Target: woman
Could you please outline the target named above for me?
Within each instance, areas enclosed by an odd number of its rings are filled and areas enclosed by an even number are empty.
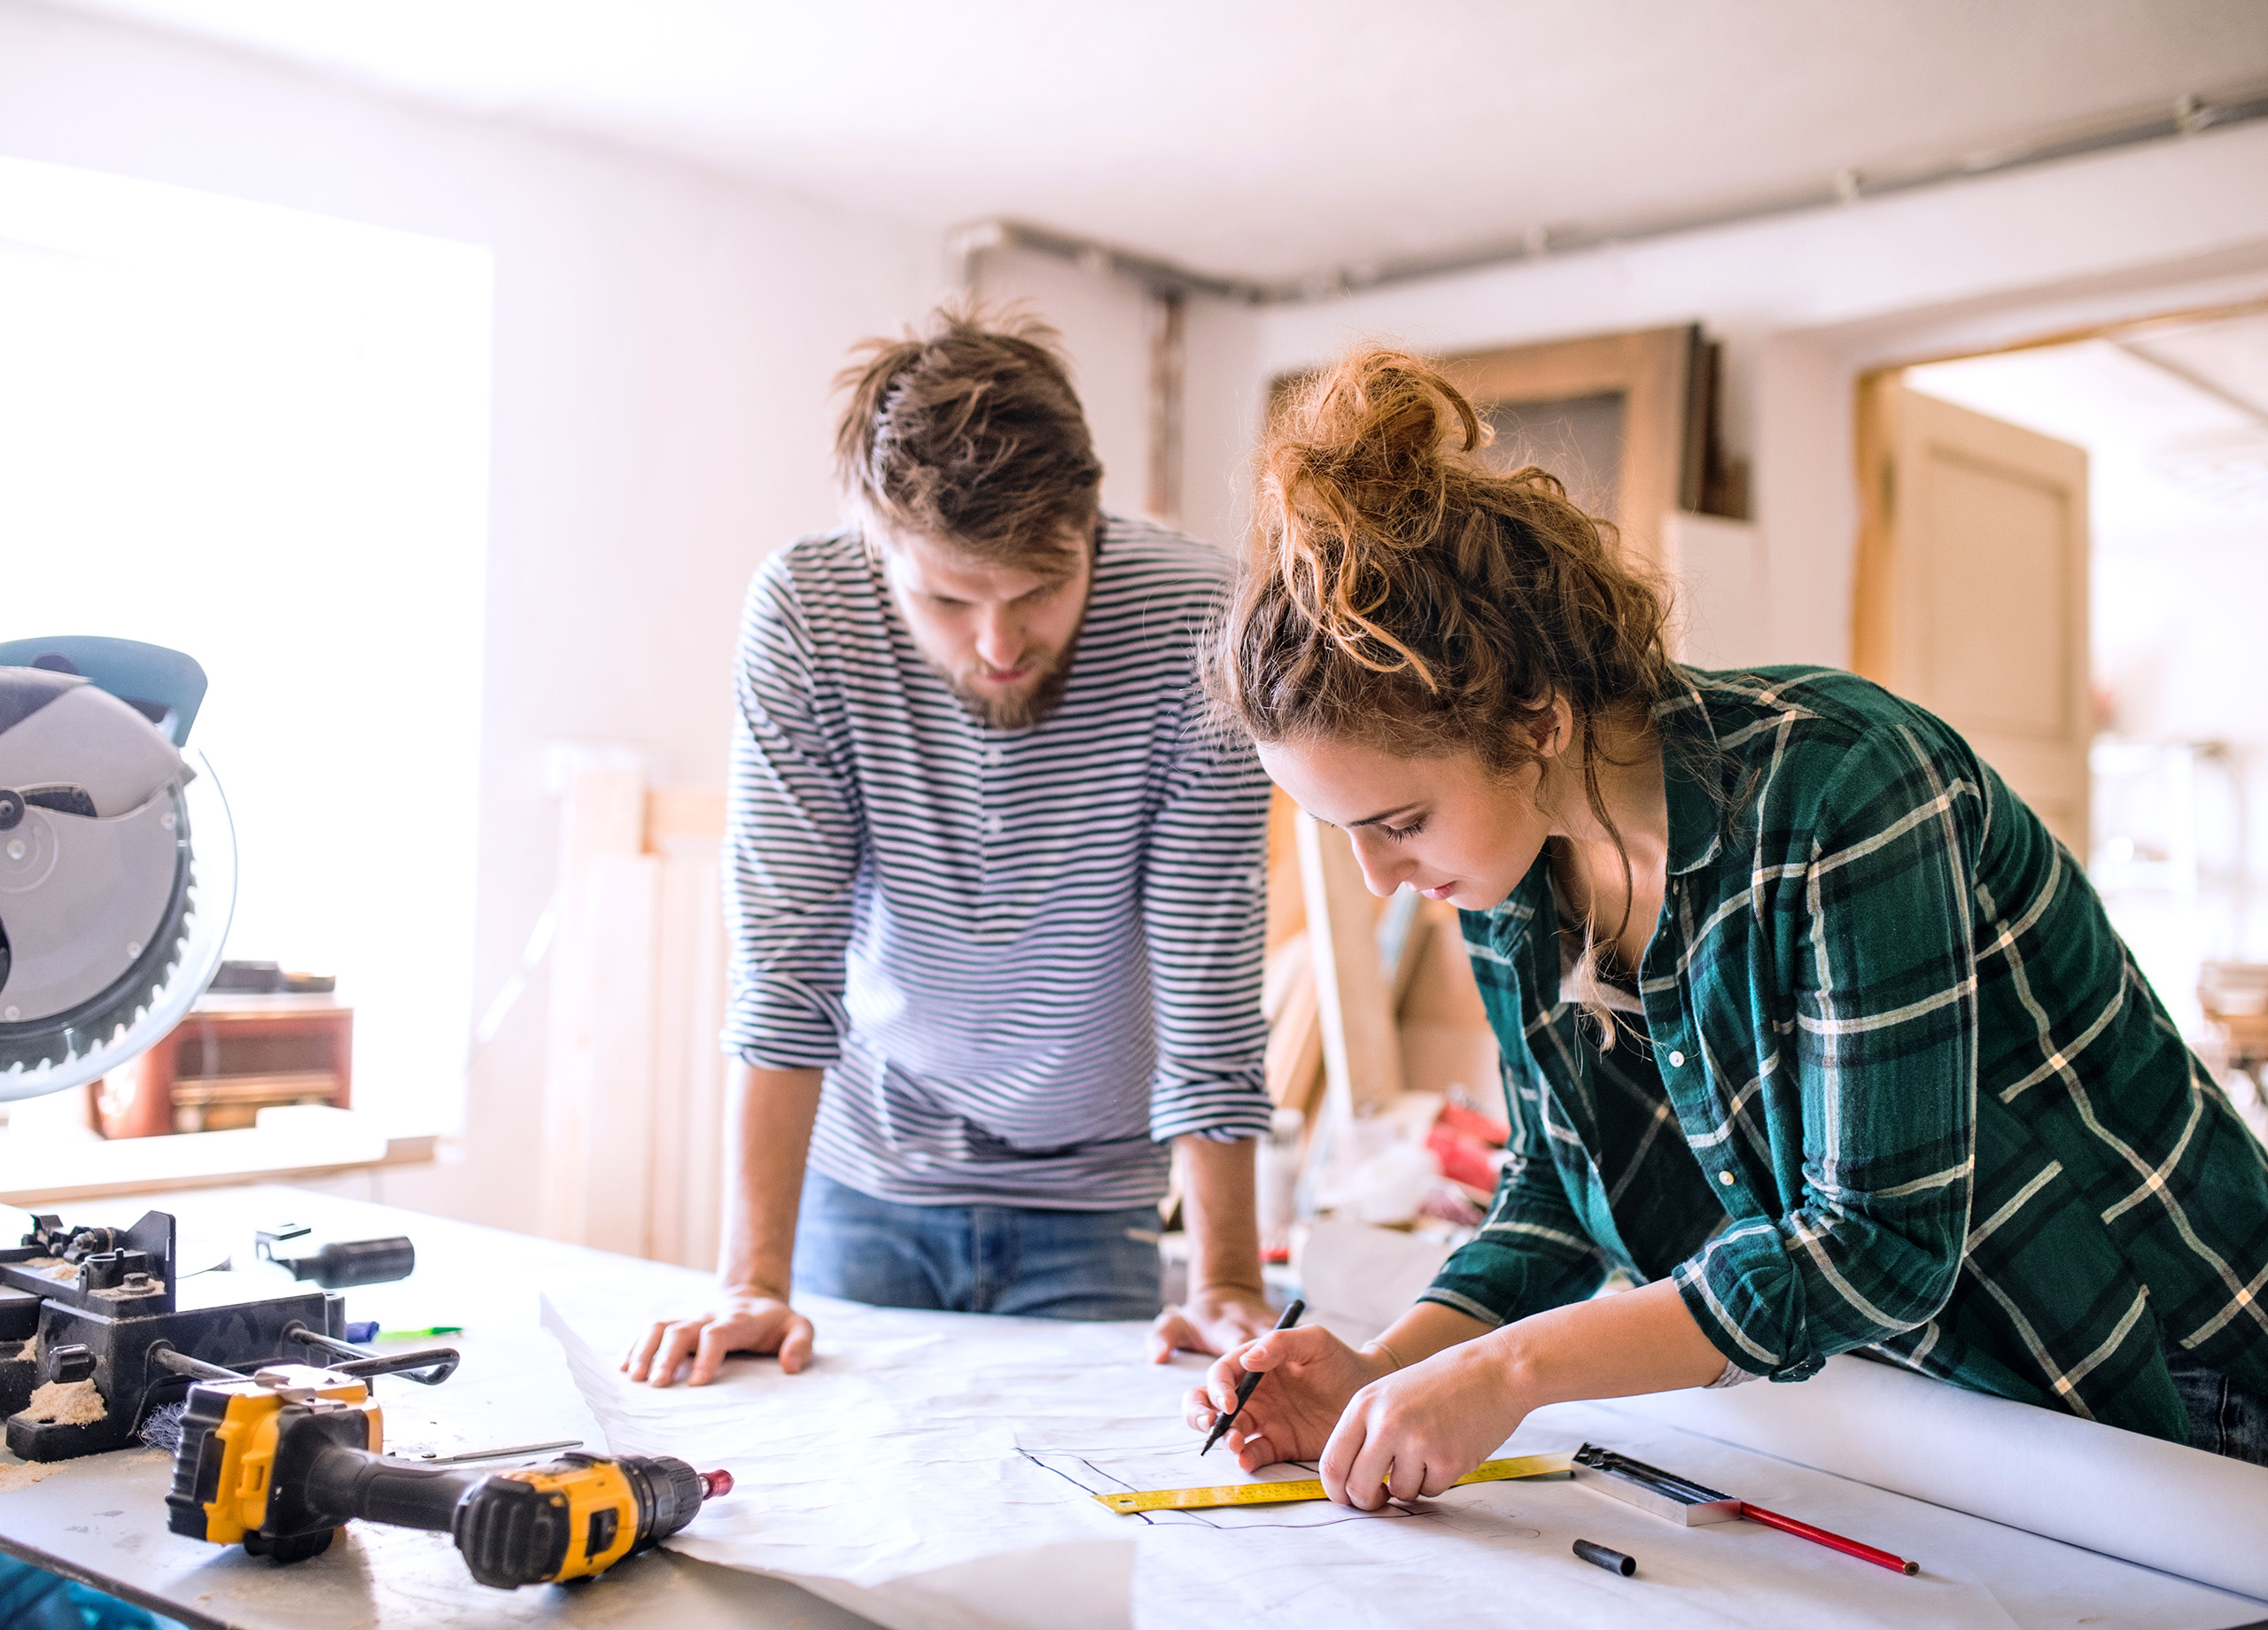
[[[1444,1490],[1543,1403],[1814,1374],[1829,1354],[1858,1349],[1964,1386],[2259,1462],[2268,1445],[2268,1158],[2181,1042],[2070,856],[1946,724],[1861,679],[1825,669],[1702,673],[1667,660],[1663,601],[1542,471],[1487,472],[1474,409],[1425,363],[1370,348],[1326,372],[1274,427],[1263,454],[1255,553],[1205,663],[1208,694],[1304,810],[1348,831],[1373,891],[1406,887],[1455,904],[1503,1058],[1511,1155],[1487,1221],[1406,1316],[1359,1352],[1316,1328],[1274,1333],[1232,1351],[1189,1396],[1190,1424],[1208,1428],[1246,1370],[1268,1371],[1229,1440],[1246,1467],[1317,1456],[1331,1497],[1363,1508]],[[1613,1267],[1640,1288],[1593,1299]]]

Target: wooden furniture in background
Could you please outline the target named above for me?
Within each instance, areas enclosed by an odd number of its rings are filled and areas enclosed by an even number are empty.
[[[2089,748],[2095,728],[2090,676],[2087,456],[2082,449],[1909,390],[1895,370],[1861,381],[1858,423],[1862,511],[1853,609],[1853,670],[1943,717],[2083,861],[2089,855]]]
[[[563,803],[557,927],[553,944],[538,1230],[557,1239],[705,1269],[714,1266],[719,1244],[726,1168],[725,1060],[717,1044],[723,1020],[725,952],[720,903],[719,855],[726,819],[722,789],[649,789],[638,772],[600,767],[574,774]]]
[[[1633,557],[1674,575],[1676,563],[1665,557],[1664,519],[1674,511],[1702,508],[1707,470],[1708,408],[1713,372],[1697,324],[1494,349],[1443,358],[1444,369],[1485,416],[1510,408],[1530,408],[1606,398],[1619,403],[1619,456],[1612,476],[1612,519]],[[1554,449],[1544,447],[1534,461],[1551,470]],[[1552,469],[1573,490],[1579,484],[1564,470]]]
[[[1506,470],[1531,462],[1559,477],[1577,503],[1615,525],[1628,558],[1659,573],[1674,586],[1676,606],[1668,632],[1673,656],[1704,666],[1728,667],[1756,660],[1767,631],[1761,608],[1764,565],[1760,533],[1744,523],[1748,504],[1746,466],[1725,454],[1720,434],[1719,347],[1692,324],[1496,348],[1439,358],[1496,436],[1481,457],[1493,467]],[[1282,375],[1272,384],[1270,413],[1279,413],[1310,371]]]
[[[88,1087],[90,1121],[105,1137],[121,1138],[250,1128],[262,1108],[311,1104],[351,1108],[353,1010],[326,996],[215,996],[204,997],[170,1034],[136,1060]]]
[[[1325,1076],[1326,1114],[1361,1116],[1389,1106],[1404,1089],[1389,974],[1383,969],[1378,940],[1379,901],[1369,890],[1346,833],[1302,812],[1295,819],[1295,834],[1308,928],[1307,938]]]

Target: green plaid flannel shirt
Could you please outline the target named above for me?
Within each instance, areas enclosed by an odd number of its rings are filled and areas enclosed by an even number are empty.
[[[1643,1282],[1670,1277],[1703,1331],[1734,1366],[1781,1381],[1806,1378],[1831,1354],[1857,1349],[1980,1390],[2185,1442],[2187,1421],[2163,1362],[2170,1346],[2268,1395],[2268,1157],[2182,1041],[2070,855],[1946,724],[1865,681],[1835,671],[1777,667],[1736,674],[1681,669],[1656,714],[1667,760],[1670,844],[1666,907],[1638,975],[1645,1031],[1602,1052],[1596,1023],[1562,993],[1557,918],[1547,858],[1495,910],[1463,916],[1467,946],[1501,1048],[1512,1139],[1499,1191],[1479,1235],[1451,1257],[1425,1298],[1496,1324],[1588,1296],[1615,1265]]]

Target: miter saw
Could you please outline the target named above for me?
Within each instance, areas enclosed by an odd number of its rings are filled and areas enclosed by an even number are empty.
[[[179,1024],[218,966],[236,895],[233,831],[215,777],[186,742],[206,688],[202,669],[183,654],[129,640],[80,636],[0,643],[0,1101],[80,1087],[128,1063]],[[9,1448],[27,1460],[50,1461],[130,1445],[151,1412],[181,1400],[193,1381],[232,1383],[268,1363],[322,1364],[353,1377],[400,1371],[432,1384],[455,1366],[454,1349],[382,1355],[344,1341],[344,1300],[260,1267],[183,1275],[172,1216],[151,1211],[128,1229],[66,1227],[58,1216],[40,1215],[18,1248],[0,1249],[0,1409]]]
[[[0,644],[0,1100],[17,1100],[85,1083],[130,1060],[168,1032],[185,1013],[217,967],[235,900],[233,830],[214,777],[186,744],[206,686],[201,668],[187,656],[133,641],[74,636]]]

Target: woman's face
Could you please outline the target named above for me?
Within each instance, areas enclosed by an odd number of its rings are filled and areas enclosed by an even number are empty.
[[[1534,802],[1542,766],[1526,765],[1509,778],[1492,775],[1472,754],[1423,758],[1395,757],[1370,746],[1344,741],[1263,742],[1256,750],[1270,776],[1307,812],[1348,833],[1370,890],[1383,897],[1405,882],[1422,894],[1470,910],[1483,911],[1502,903],[1526,876],[1556,826]]]

